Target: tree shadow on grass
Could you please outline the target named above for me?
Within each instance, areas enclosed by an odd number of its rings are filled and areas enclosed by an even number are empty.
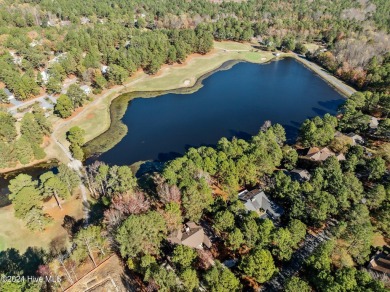
[[[43,265],[46,254],[42,248],[30,247],[22,254],[14,248],[9,249],[0,252],[0,274],[11,276],[23,275],[24,276],[32,276],[36,275],[39,265]]]

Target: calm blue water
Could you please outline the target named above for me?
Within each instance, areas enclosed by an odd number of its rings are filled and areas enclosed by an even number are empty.
[[[131,101],[123,120],[128,128],[128,134],[113,148],[100,156],[98,160],[113,164],[123,165],[145,160],[166,160],[184,153],[190,146],[213,145],[222,137],[234,137],[247,138],[257,133],[264,121],[269,120],[273,123],[280,123],[285,127],[289,140],[293,141],[297,136],[300,124],[307,118],[328,113],[335,114],[339,105],[343,102],[343,98],[340,94],[321,79],[296,61],[290,58],[264,65],[260,65],[248,63],[239,63],[229,70],[217,72],[203,81],[203,88],[192,94],[168,94],[153,98],[137,98]]]

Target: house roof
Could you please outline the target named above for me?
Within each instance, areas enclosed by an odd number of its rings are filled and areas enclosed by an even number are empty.
[[[362,136],[359,135],[352,132],[350,133],[348,133],[347,136],[348,136],[355,140],[363,140]]]
[[[310,147],[307,153],[307,155],[311,155],[316,153],[320,151],[321,150],[317,147]]]
[[[291,173],[295,176],[297,176],[301,179],[306,180],[310,180],[311,176],[309,172],[307,170],[303,169],[294,169],[289,173]]]
[[[318,161],[323,161],[327,159],[329,157],[333,155],[335,155],[330,149],[326,147],[320,150],[319,148],[315,147],[311,148],[310,148],[307,154],[307,155],[311,160]]]
[[[346,159],[345,155],[342,153],[340,153],[336,155],[336,157],[338,160],[339,161],[345,161]]]
[[[259,189],[255,189],[251,191],[249,191],[245,190],[239,194],[239,199],[244,202],[244,204],[247,210],[252,211],[259,211],[257,210],[262,209],[264,210],[273,217],[276,218],[280,217],[284,212],[283,208],[282,208],[273,202],[268,199],[264,192]]]
[[[368,266],[371,269],[380,272],[390,275],[390,255],[382,252],[381,252],[377,254],[371,259],[371,260]]]
[[[377,118],[376,118],[372,116],[370,116],[370,121],[369,126],[371,129],[375,129],[377,128],[379,123]]]
[[[357,141],[359,143],[364,143],[364,141],[363,137],[359,135],[352,132],[346,135],[352,139],[352,145],[356,145]]]
[[[183,231],[179,230],[172,232],[168,239],[171,243],[182,244],[194,248],[201,249],[204,243],[207,247],[211,247],[211,243],[210,239],[206,236],[202,227],[193,222],[186,223]]]
[[[91,93],[91,91],[92,91],[90,86],[86,85],[82,85],[81,87],[80,85],[80,89],[81,89],[87,94]]]
[[[328,157],[332,156],[336,156],[336,157],[339,161],[344,160],[345,160],[345,156],[342,153],[336,154],[327,147],[320,149],[316,147],[311,147],[308,151],[306,157],[307,157],[314,161],[325,161]]]

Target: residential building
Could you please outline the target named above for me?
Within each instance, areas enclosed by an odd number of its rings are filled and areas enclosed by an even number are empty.
[[[307,170],[303,169],[294,169],[290,171],[289,174],[294,180],[301,181],[309,181],[311,177],[310,173]]]
[[[370,127],[372,129],[377,129],[378,127],[378,123],[379,125],[378,119],[372,116],[370,116],[369,128]]]
[[[317,147],[310,147],[306,155],[306,157],[313,161],[325,161],[328,157],[332,156],[336,156],[336,158],[340,161],[345,160],[345,156],[342,153],[336,154],[327,147],[320,149]]]
[[[364,138],[359,135],[354,133],[350,133],[346,135],[352,139],[352,144],[353,146],[359,144],[364,144]]]
[[[50,76],[48,72],[48,70],[45,70],[40,72],[42,78],[42,82],[45,84],[47,84],[48,81]]]
[[[84,91],[84,93],[88,95],[92,93],[92,91],[91,87],[87,85],[84,85],[79,87]]]
[[[368,265],[368,268],[374,271],[383,273],[389,276],[390,276],[390,254],[386,254],[385,252],[378,252],[370,261]]]
[[[106,74],[108,71],[108,69],[109,67],[105,65],[101,65],[101,72],[102,74]]]
[[[284,212],[283,208],[278,205],[270,200],[268,198],[262,190],[258,189],[255,189],[251,191],[245,190],[238,194],[239,199],[243,202],[247,210],[256,212],[262,215],[263,218],[270,216],[273,219],[279,219]]]
[[[184,230],[179,229],[172,232],[168,238],[169,241],[176,244],[180,244],[185,245],[189,247],[199,249],[203,249],[203,245],[209,248],[212,246],[211,241],[205,233],[203,227],[200,226],[193,222],[187,222],[184,227]]]

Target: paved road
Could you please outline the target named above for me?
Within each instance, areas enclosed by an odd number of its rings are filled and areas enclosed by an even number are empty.
[[[267,292],[272,292],[283,291],[283,287],[286,280],[287,280],[299,271],[302,267],[305,261],[313,252],[318,245],[323,242],[330,239],[330,234],[329,229],[334,225],[334,221],[330,220],[327,223],[327,227],[319,233],[315,235],[307,234],[304,241],[299,249],[295,251],[290,261],[280,269],[279,273],[277,274],[268,282],[260,289],[260,291]]]
[[[45,95],[43,96],[26,101],[14,106],[8,108],[8,111],[12,114],[16,114],[19,108],[24,108],[29,106],[32,105],[37,102],[41,103],[41,105],[46,106],[44,105],[48,106],[49,105],[47,101],[44,99],[48,98],[54,103],[56,103],[56,99],[53,97],[49,95]]]
[[[332,75],[323,68],[312,62],[308,60],[300,55],[294,53],[295,59],[297,60],[313,71],[326,81],[348,97],[354,93],[357,91]]]

